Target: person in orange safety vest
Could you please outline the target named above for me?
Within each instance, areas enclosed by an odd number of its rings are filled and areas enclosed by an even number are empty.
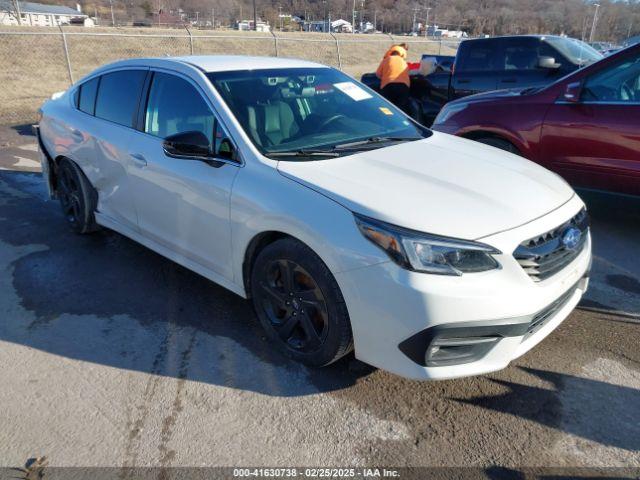
[[[380,91],[385,98],[401,109],[406,111],[408,105],[410,88],[409,69],[406,60],[408,44],[393,45],[385,54],[376,72],[377,77],[380,79]]]

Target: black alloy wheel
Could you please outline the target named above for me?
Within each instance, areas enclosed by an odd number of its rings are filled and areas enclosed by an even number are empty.
[[[310,353],[318,350],[326,338],[328,331],[328,315],[325,297],[312,276],[301,266],[293,261],[284,259],[278,259],[268,263],[258,290],[258,300],[272,325],[281,339],[288,347],[298,351]]]
[[[95,217],[94,213],[96,209],[97,199],[97,193],[78,165],[66,158],[61,160],[56,172],[56,192],[59,199],[63,213],[68,224],[75,233],[82,234],[93,232],[99,229],[95,221]]]
[[[304,364],[315,367],[325,366],[338,360],[353,349],[353,339],[350,321],[344,298],[332,273],[316,253],[304,244],[293,238],[282,238],[263,248],[253,262],[250,279],[250,295],[255,312],[271,342],[285,354]]]

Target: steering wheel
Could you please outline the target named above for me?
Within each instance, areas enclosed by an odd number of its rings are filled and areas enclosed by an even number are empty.
[[[327,126],[336,121],[342,118],[346,118],[345,115],[341,114],[336,114],[323,121],[318,128],[318,131],[323,131]]]

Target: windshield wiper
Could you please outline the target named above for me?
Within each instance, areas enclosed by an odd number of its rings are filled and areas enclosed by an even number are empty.
[[[424,137],[404,137],[382,136],[374,136],[376,137],[371,137],[364,140],[335,145],[334,149],[348,149],[354,147],[358,147],[362,146],[373,145],[383,143],[395,142],[412,141],[419,140]]]
[[[314,150],[300,149],[298,150],[287,151],[271,152],[267,153],[266,156],[271,157],[310,157],[314,156],[329,157],[337,157],[341,154],[331,150],[322,150],[318,149]]]

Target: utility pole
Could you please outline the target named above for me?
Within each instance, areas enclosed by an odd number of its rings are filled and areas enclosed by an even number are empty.
[[[253,0],[253,11],[254,27],[254,31],[257,31],[257,17],[256,4],[256,0]]]
[[[377,9],[374,9],[374,33],[377,32]]]
[[[110,6],[112,22],[112,27],[115,27],[115,18],[114,13],[113,0],[110,0]]]
[[[326,33],[327,31],[327,26],[326,28],[327,20],[327,15],[326,0],[322,0],[323,6],[323,33]]]
[[[356,21],[356,0],[353,0],[352,19],[352,33],[355,33]]]
[[[364,30],[363,25],[363,16],[364,6],[365,0],[361,0],[360,19],[360,33],[363,33]]]
[[[593,19],[592,26],[589,39],[590,42],[593,42],[596,27],[598,18],[598,9],[599,11],[600,4],[596,3],[595,5],[594,3],[595,9]]]
[[[425,34],[424,32],[425,39],[428,35],[429,21],[429,15],[431,8],[432,7],[427,7],[426,10],[425,29]]]
[[[196,28],[198,27],[199,21],[199,12],[196,11],[195,14],[196,12]]]
[[[213,7],[211,11],[212,13],[212,29],[215,29],[215,10]]]
[[[412,10],[413,10],[412,29],[412,33],[416,32],[416,20],[417,12],[418,12],[420,8],[418,6],[414,6]]]
[[[279,17],[279,29],[281,32],[283,28],[282,11],[282,6],[279,5],[278,7]]]

